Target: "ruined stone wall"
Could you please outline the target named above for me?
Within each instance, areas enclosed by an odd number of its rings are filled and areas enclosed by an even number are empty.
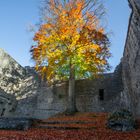
[[[12,116],[14,113],[16,109],[17,105],[17,101],[15,97],[15,96],[5,93],[1,88],[0,90],[0,117],[7,116]]]
[[[76,101],[78,110],[84,112],[111,112],[116,110],[122,108],[122,104],[121,99],[123,87],[122,88],[121,71],[121,64],[114,73],[106,74],[105,74],[98,78],[93,80],[80,80],[76,81]],[[42,92],[38,94],[37,99],[36,110],[35,108],[34,117],[37,118],[46,118],[55,114],[61,112],[65,111],[67,104],[68,84],[67,82],[65,83],[58,84],[53,87],[48,88],[44,87],[41,87],[42,91]],[[103,99],[101,99],[100,95],[100,91],[103,91]]]
[[[57,113],[65,111],[67,103],[68,84],[67,82],[56,84],[55,86],[49,87],[43,82],[39,78],[33,69],[34,68],[26,67],[24,68],[21,66],[12,58],[1,49],[0,50],[0,57],[5,61],[0,61],[0,87],[3,91],[0,95],[0,115],[7,117],[21,117],[42,118],[46,118],[51,116]],[[79,111],[88,112],[86,111],[93,112],[91,111],[98,112],[110,112],[115,110],[121,108],[122,90],[121,67],[121,63],[114,73],[104,74],[93,80],[80,80],[76,81],[76,97],[77,107]],[[102,94],[102,98],[101,95],[99,95]]]
[[[140,105],[140,1],[138,0],[130,0],[130,5],[132,9],[132,12],[130,17],[128,30],[126,42],[123,56],[122,61],[122,70],[123,74],[122,74],[124,89],[124,93],[126,97],[126,107],[130,109],[136,116],[140,115],[140,109],[139,111]]]

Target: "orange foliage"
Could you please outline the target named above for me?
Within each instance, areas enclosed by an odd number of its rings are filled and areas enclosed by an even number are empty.
[[[46,122],[49,121],[80,121],[86,122],[81,125],[82,124],[77,124],[71,123],[66,125],[72,127],[78,127],[83,129],[79,129],[75,130],[73,129],[69,130],[57,129],[33,128],[27,131],[12,131],[0,130],[0,139],[3,140],[139,140],[140,138],[140,125],[137,130],[130,132],[121,132],[113,131],[107,128],[106,125],[107,114],[105,113],[79,113],[74,116],[67,116],[61,115],[45,120],[41,120]],[[60,124],[59,127],[64,126],[64,124]],[[90,123],[85,123],[88,122]]]
[[[36,44],[32,49],[31,47],[32,52],[32,56],[36,63],[36,67],[40,67],[39,72],[44,76],[44,73],[47,73],[45,78],[47,78],[48,82],[52,82],[55,80],[64,79],[64,80],[69,78],[70,71],[69,67],[71,62],[75,67],[75,79],[86,78],[91,77],[100,72],[107,70],[109,65],[107,60],[110,56],[109,49],[109,41],[105,33],[104,29],[100,25],[99,19],[94,12],[94,8],[87,8],[95,4],[95,1],[77,0],[71,0],[67,1],[59,0],[58,1],[54,0],[49,0],[47,9],[49,13],[46,13],[45,20],[43,24],[40,27],[39,31],[35,33],[34,40]],[[45,66],[46,70],[40,70],[44,66]]]

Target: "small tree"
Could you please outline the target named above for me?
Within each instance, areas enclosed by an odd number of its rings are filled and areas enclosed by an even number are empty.
[[[43,15],[43,22],[40,26],[39,30],[35,33],[34,40],[37,43],[31,48],[32,56],[36,63],[36,70],[41,73],[42,77],[46,77],[47,81],[51,84],[57,80],[69,80],[68,96],[68,100],[67,113],[73,113],[77,111],[76,107],[75,88],[75,79],[82,79],[95,77],[98,74],[108,69],[109,67],[107,60],[110,56],[109,49],[109,45],[110,43],[104,30],[101,26],[99,22],[100,17],[104,14],[104,9],[103,11],[102,4],[97,0],[46,0]]]

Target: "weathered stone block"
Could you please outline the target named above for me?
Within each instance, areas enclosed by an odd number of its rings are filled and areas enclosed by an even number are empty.
[[[121,111],[117,111],[111,114],[108,119],[107,124],[108,127],[113,130],[122,131],[130,131],[135,130],[135,121],[132,115],[129,111],[125,110],[119,110]]]
[[[27,130],[31,127],[32,123],[32,119],[24,118],[0,118],[0,129],[13,130]]]

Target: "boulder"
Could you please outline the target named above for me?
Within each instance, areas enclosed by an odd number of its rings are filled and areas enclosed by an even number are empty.
[[[108,129],[109,128],[113,130],[122,131],[130,131],[135,130],[136,127],[135,120],[133,117],[132,113],[127,110],[123,109],[118,111],[117,111],[109,115],[107,122]]]
[[[0,117],[0,129],[13,130],[28,130],[32,125],[32,119],[24,118],[6,118],[2,117],[1,119]]]

